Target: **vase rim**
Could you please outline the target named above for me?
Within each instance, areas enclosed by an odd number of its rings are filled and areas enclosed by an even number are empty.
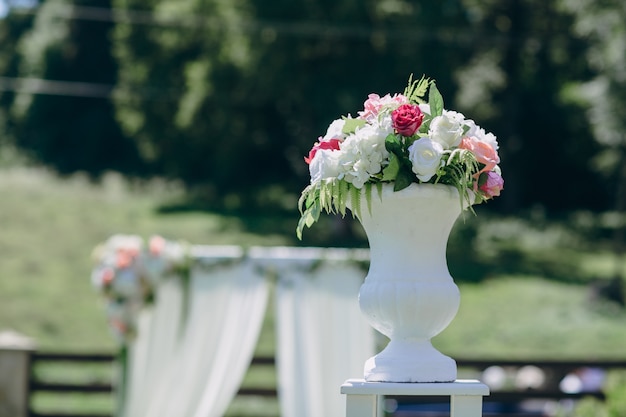
[[[393,183],[383,183],[382,194],[383,199],[393,196],[396,198],[409,197],[413,198],[417,196],[425,198],[436,198],[445,197],[459,199],[459,193],[457,188],[451,185],[444,184],[414,183],[403,189],[398,191],[393,191]]]

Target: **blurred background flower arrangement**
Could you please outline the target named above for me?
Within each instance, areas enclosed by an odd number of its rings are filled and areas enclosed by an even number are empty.
[[[160,236],[151,236],[146,247],[143,239],[139,236],[119,234],[111,237],[105,242],[94,249],[93,257],[96,263],[91,275],[92,284],[102,296],[105,302],[105,309],[108,324],[115,339],[122,345],[136,338],[136,324],[137,316],[141,308],[154,302],[155,290],[159,282],[169,276],[184,276],[188,274],[176,274],[186,268],[188,257],[184,248],[181,244],[168,241]]]

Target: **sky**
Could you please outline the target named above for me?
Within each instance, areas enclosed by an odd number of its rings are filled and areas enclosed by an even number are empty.
[[[38,3],[38,0],[0,0],[0,18],[6,16],[8,9],[8,2],[12,3],[16,7],[32,7]]]

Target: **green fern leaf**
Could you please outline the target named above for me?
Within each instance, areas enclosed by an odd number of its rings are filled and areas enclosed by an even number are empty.
[[[361,190],[351,185],[350,188],[351,207],[353,215],[357,217],[357,218],[361,218]]]
[[[422,76],[420,80],[413,80],[413,74],[411,74],[409,78],[408,84],[404,91],[404,95],[410,102],[415,103],[424,103],[423,97],[425,96],[426,92],[431,81],[423,76]]]
[[[347,200],[349,195],[349,185],[347,182],[339,180],[338,185],[338,189],[339,211],[343,217],[346,213]]]
[[[381,202],[383,201],[383,195],[382,197],[383,189],[383,184],[380,182],[376,183],[376,184],[378,196]]]

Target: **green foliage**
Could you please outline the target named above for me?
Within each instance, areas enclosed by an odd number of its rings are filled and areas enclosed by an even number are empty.
[[[443,98],[436,86],[434,81],[430,83],[429,94],[429,101],[431,112],[432,118],[439,116],[443,114],[444,106]]]
[[[179,185],[154,181],[148,184],[132,184],[115,175],[107,175],[100,185],[90,182],[83,176],[73,176],[70,180],[62,181],[44,170],[1,170],[0,175],[0,222],[3,226],[0,243],[5,254],[0,261],[0,329],[11,328],[35,339],[39,348],[46,350],[102,351],[115,348],[114,339],[110,336],[99,295],[92,287],[90,277],[92,265],[91,252],[97,244],[117,233],[136,234],[147,238],[155,233],[170,239],[207,244],[284,245],[289,241],[272,231],[256,234],[246,231],[241,218],[198,212],[174,213],[159,213],[159,206],[184,195]],[[293,226],[287,233],[293,233]]]
[[[39,348],[47,350],[92,351],[113,350],[115,345],[108,332],[99,298],[89,282],[91,267],[90,252],[95,245],[115,233],[133,233],[145,236],[157,233],[169,238],[204,244],[275,245],[293,244],[293,226],[289,222],[282,235],[246,231],[246,218],[195,211],[162,213],[157,209],[183,196],[183,190],[178,185],[156,182],[141,185],[130,183],[115,175],[106,176],[102,184],[94,184],[79,175],[63,181],[43,170],[0,171],[0,222],[4,225],[0,240],[4,255],[0,261],[0,328],[12,328],[35,339]],[[626,313],[619,309],[599,309],[588,302],[588,290],[583,284],[594,278],[612,276],[617,262],[626,273],[626,263],[608,252],[593,232],[601,224],[583,220],[583,214],[557,222],[543,218],[538,213],[505,218],[484,213],[456,223],[449,245],[449,260],[455,264],[451,271],[461,290],[461,308],[451,325],[433,341],[441,351],[454,357],[539,358],[622,358],[626,334],[622,331]],[[84,399],[45,395],[36,399],[36,411],[49,411],[52,407],[85,411],[97,409],[110,410],[111,398],[98,399],[87,404]],[[37,369],[38,375],[46,379],[63,378],[69,382],[106,378],[108,374],[80,366],[81,370],[57,369]],[[270,312],[265,321],[258,352],[267,355],[274,353],[273,319]],[[228,415],[258,415],[259,403],[247,399],[232,405]],[[275,373],[264,370],[259,374],[246,376],[246,386],[275,386]],[[468,275],[478,264],[481,269],[482,284],[468,282]],[[610,401],[623,405],[624,392],[616,390]],[[275,404],[262,404],[267,415],[278,415]],[[372,199],[380,191],[372,190]]]
[[[343,129],[343,133],[350,133],[354,132],[357,128],[364,126],[366,123],[366,121],[362,119],[358,119],[343,117],[344,122],[345,121]]]
[[[625,415],[626,411],[626,371],[614,371],[608,374],[605,390],[605,400],[601,401],[594,398],[585,398],[576,405],[572,415],[574,417],[621,417]]]
[[[413,74],[411,74],[409,78],[408,84],[404,91],[403,95],[411,102],[420,103],[424,103],[423,97],[424,97],[431,82],[429,79],[424,76],[418,80],[413,80]]]
[[[500,198],[491,206],[511,213],[538,203],[554,211],[583,207],[595,210],[611,205],[613,184],[593,172],[594,161],[602,147],[595,141],[587,121],[588,107],[564,98],[564,92],[592,78],[594,71],[584,53],[594,46],[575,34],[577,21],[593,9],[602,7],[596,2],[586,2],[590,7],[579,7],[583,4],[577,1],[547,2],[536,0],[525,0],[505,3],[498,2],[484,3],[477,9],[475,2],[464,2],[475,13],[471,36],[483,42],[470,42],[475,50],[467,65],[454,69],[458,87],[455,104],[464,113],[481,121],[481,125],[496,133],[500,144],[501,167],[509,179]],[[573,17],[570,13],[563,12],[562,3],[568,3],[579,10],[580,16]],[[537,184],[545,184],[548,166],[550,171],[550,184],[559,184],[559,192],[552,186],[542,187]],[[534,44],[535,36],[539,36],[543,42]],[[604,24],[592,26],[603,30]],[[529,169],[530,165],[540,169]]]
[[[243,207],[255,190],[279,184],[296,193],[308,176],[301,160],[330,118],[342,109],[359,107],[366,93],[397,91],[397,80],[416,70],[436,78],[450,108],[457,108],[499,136],[503,171],[507,174],[506,192],[490,207],[510,213],[539,203],[554,211],[581,207],[603,211],[612,205],[619,158],[614,158],[616,141],[623,141],[624,86],[623,68],[624,6],[620,1],[596,2],[585,0],[490,2],[456,0],[426,5],[413,2],[383,1],[320,1],[295,4],[286,0],[208,0],[45,0],[36,15],[13,12],[0,21],[0,74],[4,77],[31,77],[115,86],[114,104],[104,99],[5,93],[0,97],[0,124],[5,142],[11,141],[32,157],[63,173],[85,171],[94,175],[112,169],[131,174],[154,173],[184,181],[190,188],[201,187],[207,199],[218,200],[236,193]],[[118,9],[115,15],[128,17],[114,23],[59,16],[57,7],[75,5]],[[407,92],[418,100],[430,81],[412,78]],[[559,192],[545,185],[547,166],[550,170],[550,183],[560,183]]]
[[[112,169],[120,170],[132,175],[142,173],[143,168],[135,148],[128,138],[123,135],[114,119],[112,102],[105,100],[107,88],[112,90],[116,82],[116,64],[110,54],[109,32],[112,26],[110,22],[87,22],[79,20],[58,19],[59,10],[72,4],[69,0],[49,0],[42,3],[30,29],[21,33],[17,50],[18,72],[6,74],[14,77],[42,79],[54,82],[65,81],[84,83],[79,85],[62,84],[52,91],[43,89],[43,94],[24,93],[13,96],[6,104],[8,111],[7,127],[15,143],[24,153],[64,174],[83,171],[95,176]],[[109,0],[90,0],[90,6],[107,8],[111,5]],[[20,20],[19,11],[6,16],[8,21]],[[89,86],[96,86],[97,93]]]
[[[412,164],[408,158],[407,143],[402,143],[396,135],[389,135],[385,141],[385,146],[387,150],[394,157],[390,157],[390,162],[388,166],[383,169],[382,181],[394,181],[394,191],[399,191],[407,187],[412,183],[415,182],[415,175],[412,171]]]

